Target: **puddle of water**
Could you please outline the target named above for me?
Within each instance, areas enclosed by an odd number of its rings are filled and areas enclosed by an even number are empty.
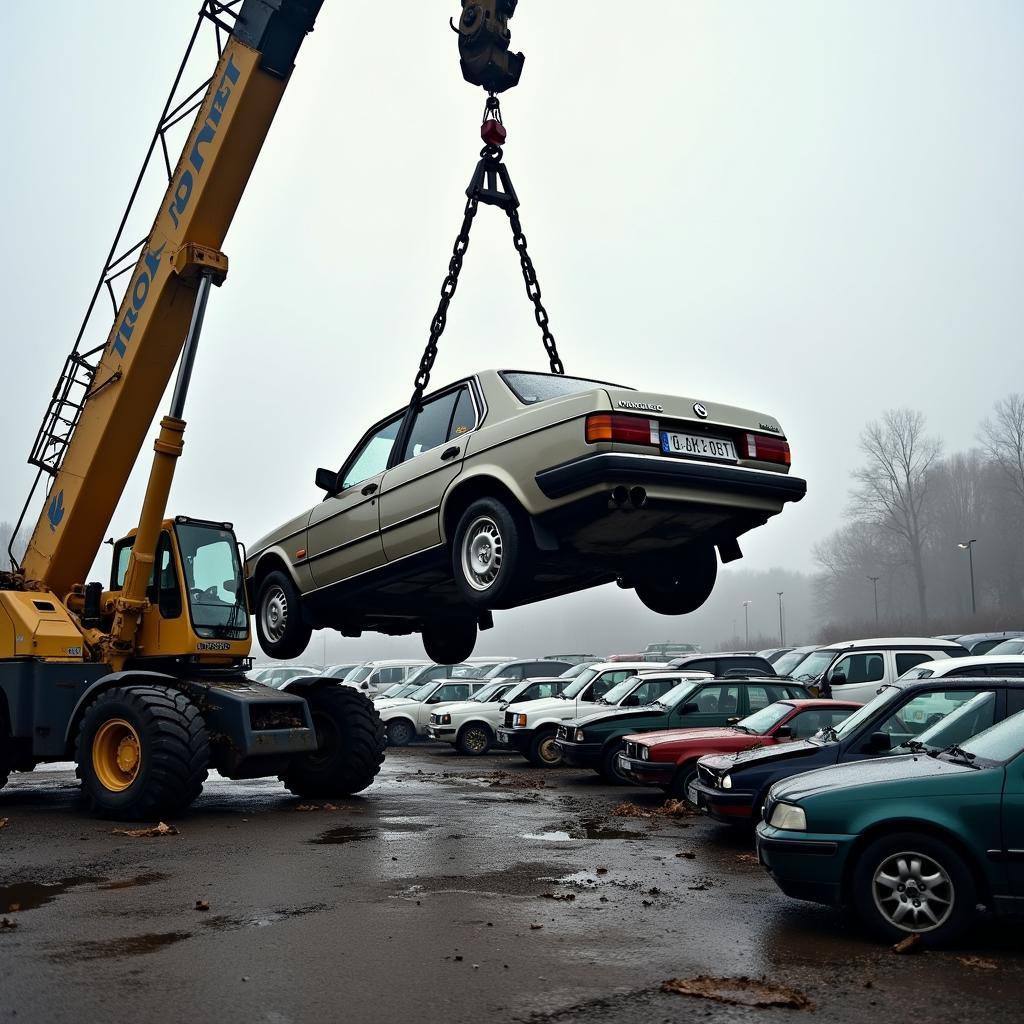
[[[575,838],[567,832],[563,831],[549,831],[551,832],[521,834],[520,838],[534,840],[552,842],[571,842]]]
[[[381,838],[388,841],[405,834],[423,832],[433,827],[429,824],[398,819],[383,821],[379,828],[355,826],[341,826],[330,829],[320,834],[309,842],[319,845],[328,845],[362,841],[374,838]]]
[[[0,912],[11,912],[15,906],[21,911],[33,910],[51,902],[68,891],[78,886],[105,881],[102,877],[90,876],[77,876],[50,883],[41,883],[27,882],[0,887]]]
[[[585,838],[596,840],[613,840],[644,841],[649,839],[649,834],[630,830],[607,827],[601,819],[581,819],[580,826]]]
[[[235,917],[221,915],[205,918],[202,922],[203,926],[215,931],[231,931],[252,928],[263,928],[289,919],[319,912],[327,909],[326,904],[316,904],[279,911],[259,911],[250,915]]]
[[[49,960],[56,962],[67,962],[100,959],[111,959],[150,954],[190,937],[190,932],[169,932],[167,933],[152,933],[135,936],[119,937],[115,939],[78,943],[71,947],[49,954]]]
[[[97,886],[97,889],[102,891],[119,890],[145,886],[164,880],[170,877],[169,875],[157,872],[141,874],[132,878],[126,879],[114,880]]]

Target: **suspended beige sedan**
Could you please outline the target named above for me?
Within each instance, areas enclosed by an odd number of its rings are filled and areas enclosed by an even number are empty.
[[[427,656],[441,664],[461,662],[471,655],[478,629],[491,626],[491,612],[614,582],[633,590],[650,610],[676,616],[700,608],[714,588],[718,563],[742,557],[736,539],[805,495],[806,482],[790,475],[790,449],[778,421],[764,414],[687,397],[649,393],[591,380],[543,373],[487,370],[425,396],[417,409],[404,408],[371,427],[337,471],[320,469],[315,478],[325,498],[251,547],[246,562],[250,602],[262,648],[271,656],[288,660],[302,654],[314,629],[330,628],[352,637],[371,630],[387,634],[422,633]]]

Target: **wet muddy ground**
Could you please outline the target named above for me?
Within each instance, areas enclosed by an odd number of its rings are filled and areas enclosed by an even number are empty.
[[[190,813],[173,822],[179,835],[132,839],[83,814],[70,768],[15,777],[0,798],[0,932],[0,1020],[74,1022],[121,1018],[127,1011],[148,1021],[488,1021],[499,1022],[796,1021],[810,1014],[832,1020],[1020,1021],[1024,984],[1024,945],[1020,925],[981,923],[960,949],[900,956],[877,944],[830,910],[785,899],[756,864],[749,841],[698,817],[629,817],[611,813],[623,799],[654,810],[661,794],[605,786],[590,772],[532,770],[517,756],[498,754],[470,760],[433,745],[391,751],[379,782],[360,798],[329,804],[295,800],[276,781],[230,782],[214,777]]]

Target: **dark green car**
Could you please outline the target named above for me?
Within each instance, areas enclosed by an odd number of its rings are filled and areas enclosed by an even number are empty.
[[[556,742],[562,754],[562,763],[571,767],[594,769],[608,782],[627,782],[618,765],[618,754],[624,750],[624,737],[628,734],[678,728],[701,728],[731,725],[750,714],[782,699],[807,697],[808,693],[801,684],[772,678],[689,679],[679,683],[657,701],[644,706],[618,706],[566,722],[558,728]],[[658,679],[659,675],[652,673],[644,676],[646,681]]]
[[[880,936],[890,941],[917,934],[932,945],[948,942],[972,922],[979,902],[999,914],[1024,914],[1024,710],[947,749],[840,765],[789,778],[772,787],[756,834],[759,859],[783,891],[794,898],[852,908]]]

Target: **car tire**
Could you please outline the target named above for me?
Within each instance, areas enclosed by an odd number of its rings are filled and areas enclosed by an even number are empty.
[[[717,556],[712,546],[700,545],[689,552],[677,574],[646,579],[636,585],[637,596],[647,608],[659,614],[675,616],[691,613],[701,607],[711,595],[717,578]]]
[[[501,501],[495,498],[483,498],[472,503],[462,515],[455,531],[452,549],[452,568],[457,587],[464,601],[473,608],[488,609],[507,607],[515,602],[520,582],[529,571],[529,558],[532,547],[528,526]]]
[[[494,743],[494,735],[491,729],[483,723],[474,722],[465,724],[458,732],[455,745],[457,751],[463,755],[478,756],[486,754]]]
[[[624,750],[625,744],[620,741],[611,744],[602,755],[599,773],[602,779],[610,785],[624,785],[629,783],[628,779],[619,772],[618,765],[618,754]]]
[[[697,761],[690,761],[679,766],[667,791],[671,798],[679,800],[685,800],[689,786],[697,780]]]
[[[318,741],[317,751],[292,757],[286,770],[280,777],[286,788],[298,796],[309,798],[345,797],[363,791],[373,782],[384,760],[385,740],[383,724],[371,701],[353,688],[340,686],[320,686],[304,695],[310,710]]]
[[[179,814],[199,796],[207,776],[210,754],[209,735],[199,709],[185,694],[170,686],[148,685],[135,687],[119,687],[105,691],[86,708],[76,742],[76,774],[81,781],[82,795],[93,814],[120,820],[146,820]]]
[[[389,746],[401,747],[409,745],[415,737],[416,733],[415,728],[407,719],[394,719],[386,724],[387,742]]]
[[[256,599],[256,628],[260,645],[266,654],[274,659],[287,660],[300,656],[305,650],[311,638],[312,630],[302,617],[301,596],[293,581],[285,572],[275,570],[269,573],[259,584]]]
[[[555,743],[557,733],[555,729],[551,728],[538,732],[532,739],[527,757],[530,762],[537,767],[544,767],[551,768],[560,766],[562,762],[562,753]]]
[[[858,857],[852,875],[851,901],[859,917],[873,932],[890,943],[918,934],[927,946],[940,946],[951,942],[969,926],[976,913],[977,889],[972,872],[960,854],[945,842],[928,835],[912,833],[902,833],[882,838],[870,844]],[[923,880],[929,883],[922,892],[918,887]]]
[[[455,619],[425,625],[422,631],[422,641],[427,658],[439,665],[456,665],[465,661],[472,655],[477,639],[477,625],[472,619]]]

